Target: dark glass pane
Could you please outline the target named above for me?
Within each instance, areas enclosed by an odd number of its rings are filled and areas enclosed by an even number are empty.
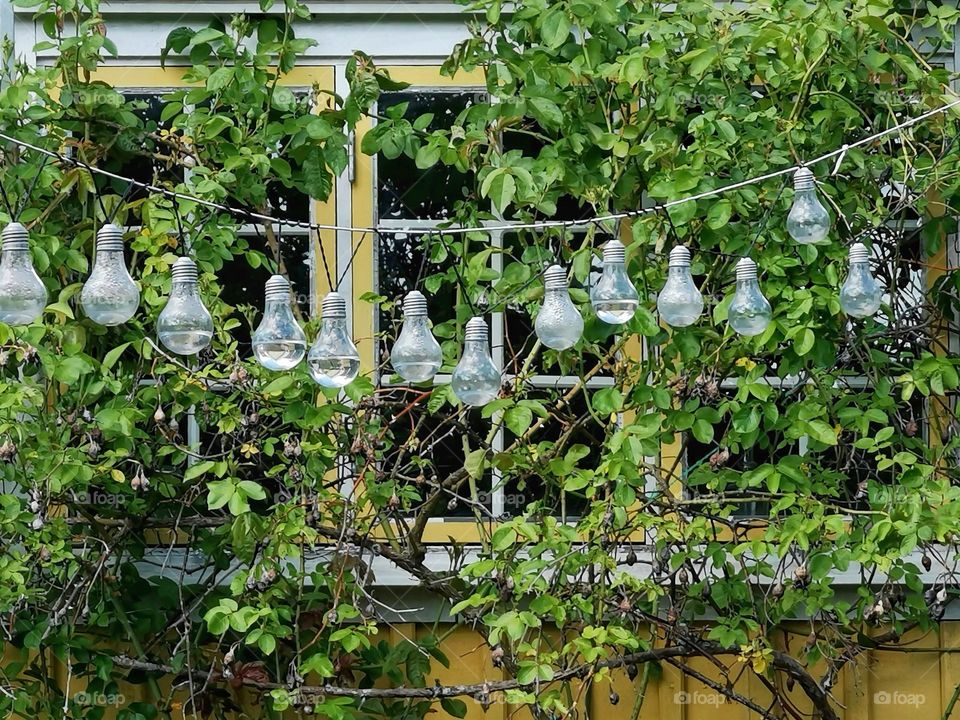
[[[234,314],[240,321],[240,325],[231,332],[237,340],[241,357],[248,357],[253,353],[250,344],[252,332],[262,316],[265,282],[274,273],[265,265],[254,268],[246,253],[236,255],[224,264],[218,274],[221,280],[221,300],[238,309]],[[312,289],[310,273],[310,239],[306,234],[287,234],[280,236],[280,247],[286,275],[290,282],[302,318],[309,318]],[[246,237],[241,240],[251,249],[262,252],[269,258],[273,259],[273,253],[269,248],[263,235]],[[246,319],[247,315],[241,309],[251,307],[253,311],[253,329]]]
[[[856,448],[847,435],[842,434],[838,445],[828,447],[818,453],[809,455],[810,461],[820,469],[822,481],[830,488],[835,499],[843,506],[864,509],[868,506],[868,481],[873,480],[880,483],[892,485],[897,483],[902,469],[896,465],[880,470],[875,455],[867,450]],[[926,400],[922,395],[914,394],[906,405],[889,396],[889,407],[882,408],[888,415],[895,434],[891,439],[895,446],[915,444],[924,445],[929,429]],[[878,406],[878,399],[870,388],[861,389],[852,386],[849,397],[850,405],[856,406],[862,403],[864,411]]]
[[[124,159],[122,163],[116,170],[118,174],[135,179],[139,182],[150,184],[161,182],[178,183],[183,181],[184,176],[182,167],[178,165],[168,165],[161,161],[149,158],[144,154],[157,152],[166,154],[167,150],[159,145],[150,135],[154,135],[167,126],[160,118],[164,104],[163,92],[136,92],[132,91],[123,93],[125,99],[132,104],[132,111],[143,121],[146,134],[141,130],[135,129],[128,133],[120,131],[115,147]],[[149,193],[141,188],[132,188],[128,195],[129,200],[148,197]],[[121,193],[126,189],[125,183],[118,180],[111,182],[114,191]]]
[[[505,251],[504,265],[514,262],[530,267],[532,280],[525,290],[508,292],[508,296],[517,295],[515,300],[507,304],[504,314],[504,359],[507,373],[518,373],[537,338],[534,329],[535,316],[541,302],[542,293],[537,293],[528,301],[524,301],[528,293],[542,287],[542,273],[546,266],[557,261],[557,239],[553,241],[553,247],[543,247],[543,241],[528,235],[507,233],[502,237]],[[532,368],[535,374],[548,375],[581,375],[591,370],[616,343],[615,327],[598,320],[587,307],[580,306],[585,322],[582,352],[567,351],[559,353],[543,347]],[[589,283],[598,280],[601,267],[599,258],[595,257]],[[575,248],[580,247],[584,235],[579,232],[569,244]],[[573,279],[570,289],[578,289],[588,293],[590,289]],[[606,239],[598,235],[595,239],[595,246],[601,247]]]
[[[546,144],[542,138],[536,136],[545,134],[543,128],[533,120],[528,119],[526,124],[518,128],[504,130],[503,137],[504,151],[518,150],[522,152],[525,157],[537,158]],[[556,207],[556,212],[550,215],[550,219],[567,220],[578,220],[597,215],[596,211],[587,203],[569,195],[561,195],[555,199]]]
[[[474,183],[472,176],[461,173],[442,164],[438,164],[427,170],[418,169],[413,159],[405,154],[389,160],[382,153],[377,156],[377,178],[379,190],[377,196],[378,215],[380,219],[443,219],[449,217],[456,201],[463,200]],[[451,127],[459,114],[471,106],[477,96],[476,91],[404,90],[406,91],[384,93],[380,97],[378,110],[382,116],[388,108],[408,102],[404,117],[412,121],[424,114],[433,113],[433,118],[426,132]]]
[[[523,513],[531,503],[538,503],[541,509],[551,515],[573,518],[581,516],[590,504],[583,490],[565,491],[554,478],[546,484],[540,470],[545,452],[556,452],[554,444],[563,437],[564,444],[557,457],[577,457],[572,477],[579,473],[593,471],[598,467],[607,430],[596,421],[589,411],[584,393],[580,391],[558,412],[523,440],[515,450],[523,459],[518,465],[526,465],[529,471],[509,480],[503,484],[505,514],[515,516]],[[540,389],[528,394],[527,398],[541,401],[547,408],[553,408],[567,389],[554,390]],[[504,447],[510,449],[517,441],[517,436],[508,430],[504,430]],[[575,429],[568,431],[575,424]]]
[[[489,421],[482,418],[479,412],[460,413],[430,413],[425,400],[407,408],[416,397],[400,389],[391,392],[385,399],[385,418],[388,426],[387,447],[383,457],[383,467],[388,468],[399,483],[412,482],[421,503],[431,497],[439,487],[464,468],[464,436],[468,441],[469,447],[476,448],[484,440],[490,429]],[[430,514],[435,517],[474,517],[474,508],[468,500],[470,493],[467,482],[463,482],[459,487],[443,489],[439,500]],[[489,510],[490,498],[491,476],[488,474],[478,482],[481,503]],[[489,518],[489,513],[483,512],[483,518]]]
[[[692,497],[728,492],[741,497],[750,495],[749,490],[739,490],[737,483],[741,473],[754,469],[765,463],[775,464],[784,457],[800,454],[800,444],[796,441],[787,441],[781,430],[760,435],[751,447],[728,447],[723,441],[732,424],[732,417],[727,414],[722,421],[714,426],[714,440],[709,443],[701,443],[691,434],[686,435],[683,476],[685,486]],[[768,514],[769,503],[762,501],[736,503],[733,515],[751,517]],[[724,388],[719,391],[721,399],[733,399],[737,390]],[[781,401],[778,392],[771,400],[779,408],[781,416],[788,400]]]

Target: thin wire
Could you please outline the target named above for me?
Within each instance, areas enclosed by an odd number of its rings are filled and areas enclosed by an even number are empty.
[[[918,124],[960,105],[960,98],[886,129],[821,155],[808,161],[692,195],[650,207],[576,220],[541,221],[494,226],[445,228],[444,233],[448,235],[459,235],[476,232],[488,232],[514,230],[541,230],[551,228],[569,228],[643,216],[669,208],[712,197],[794,173],[800,168],[820,163],[887,136]],[[232,214],[259,221],[282,224],[303,229],[328,230],[367,234],[390,229],[381,227],[361,227],[321,224],[276,217],[230,207],[211,201],[146,183],[93,166],[79,160],[16,138],[0,132],[0,138],[17,145],[58,159],[62,162],[84,168],[91,172],[134,184],[150,192],[195,203]]]
[[[750,245],[742,257],[747,258],[753,250],[756,244],[763,232],[772,214],[773,209],[777,206],[785,188],[788,186],[788,180],[785,178],[778,191],[772,203],[769,203],[761,219],[756,232]]]
[[[183,227],[178,203],[174,202],[172,205],[181,241],[180,248],[181,246],[181,254],[189,253],[189,243]]]
[[[319,247],[322,263],[330,292],[336,290],[338,286],[334,286],[330,269],[325,253],[323,239],[318,229],[317,234],[317,243]]]
[[[43,161],[37,170],[26,193],[22,197],[16,212],[16,216],[12,218],[15,222],[18,219],[24,210],[35,189],[41,174],[47,163],[49,158],[45,157]]]
[[[134,186],[132,182],[127,184],[127,186],[110,215],[106,220],[106,223],[112,223],[120,209],[122,205],[126,200]]]
[[[459,268],[459,264],[460,256],[452,264],[456,277],[473,315],[477,315],[477,310],[473,303],[466,283],[460,273]],[[449,247],[444,239],[445,229],[437,233],[439,239],[443,245],[449,257],[451,255]]]
[[[15,221],[15,216],[11,202],[8,194],[1,180],[0,183],[0,197],[7,211],[11,221]]]
[[[343,272],[338,278],[337,287],[339,288],[345,277],[347,272],[349,272],[352,267],[353,261],[367,236],[367,233],[364,233],[354,248]],[[375,229],[371,232],[377,233],[378,237],[380,236]]]
[[[429,253],[429,249],[427,241],[430,237],[429,233],[423,236],[424,243],[423,241],[424,248],[421,254],[421,260],[415,282],[412,289],[419,290],[425,269],[426,264]]]
[[[96,180],[96,176],[91,172],[90,174],[96,200],[102,212],[105,220],[108,214],[105,207],[102,197],[101,193]]]

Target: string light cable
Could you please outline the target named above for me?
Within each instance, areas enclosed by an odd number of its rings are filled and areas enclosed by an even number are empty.
[[[546,220],[507,224],[495,226],[453,227],[433,230],[446,235],[460,235],[480,232],[484,233],[513,230],[540,230],[588,226],[638,217],[720,195],[780,177],[793,174],[800,170],[834,158],[841,160],[850,150],[870,144],[878,140],[926,121],[960,105],[960,97],[945,104],[878,132],[842,146],[807,161],[691,195],[642,208],[574,220]],[[317,223],[273,216],[233,207],[141,181],[91,165],[83,161],[0,132],[0,139],[21,147],[56,159],[65,164],[84,168],[90,172],[124,182],[156,194],[160,194],[172,199],[190,202],[252,220],[309,230],[346,232],[358,234],[379,234],[388,228]]]

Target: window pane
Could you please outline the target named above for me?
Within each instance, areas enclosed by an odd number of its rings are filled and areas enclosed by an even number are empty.
[[[184,181],[183,167],[147,157],[151,153],[169,154],[169,150],[163,147],[149,135],[155,135],[168,125],[161,120],[165,91],[159,90],[154,92],[140,91],[123,92],[123,96],[132,106],[132,111],[144,124],[143,129],[135,128],[128,132],[119,130],[115,148],[127,156],[118,168],[109,168],[121,175],[132,178],[142,183],[153,184],[164,181],[175,184]],[[136,187],[129,191],[128,200],[146,198],[149,194],[146,190]],[[121,193],[127,188],[121,180],[110,181],[116,192]]]
[[[534,502],[546,513],[570,519],[580,516],[589,506],[586,489],[593,480],[593,473],[600,460],[607,431],[590,413],[584,391],[579,391],[546,422],[522,440],[514,452],[520,457],[511,471],[511,478],[503,484],[504,512],[510,515],[520,515]],[[567,390],[539,390],[526,395],[527,399],[538,400],[549,410],[553,409]],[[512,448],[519,438],[510,431],[504,430],[504,448]],[[544,460],[547,456],[557,459],[570,467],[544,467]],[[558,441],[563,442],[560,448],[555,447]]]
[[[546,266],[556,261],[559,241],[555,239],[553,247],[545,247],[543,239],[538,239],[528,234],[507,233],[503,235],[504,252],[504,277],[509,278],[519,266],[529,269],[522,277],[530,277],[529,285],[526,280],[517,288],[503,289],[503,295],[516,298],[507,305],[504,314],[504,358],[506,372],[514,374],[518,373],[537,339],[534,328],[535,318],[542,301],[543,281],[541,275]],[[535,375],[582,375],[594,368],[616,343],[616,328],[599,320],[585,304],[579,308],[584,317],[584,326],[582,352],[558,352],[543,348],[531,368]],[[570,288],[584,299],[589,292],[589,287],[572,278]],[[595,255],[589,282],[594,282],[599,276],[601,260]],[[577,249],[583,243],[583,233],[578,233],[568,244]],[[606,238],[599,235],[594,240],[596,248],[602,246]]]
[[[249,357],[252,353],[250,344],[252,332],[262,317],[265,282],[273,273],[267,265],[251,266],[251,256],[244,252],[225,262],[218,274],[221,282],[221,299],[238,310],[234,314],[240,321],[240,325],[231,332],[239,344],[238,350],[242,357]],[[280,238],[281,255],[286,277],[290,280],[301,318],[309,318],[311,297],[310,256],[310,241],[308,235],[284,233]],[[239,236],[237,248],[243,247],[258,251],[273,259],[274,255],[264,236]],[[248,315],[242,309],[253,310],[253,328],[247,319]]]
[[[408,507],[413,511],[434,494],[438,487],[463,470],[465,460],[464,439],[472,449],[479,447],[490,430],[490,422],[481,418],[479,411],[459,414],[430,412],[426,399],[415,402],[417,395],[397,388],[386,396],[383,418],[387,425],[387,448],[382,459],[400,488],[406,487],[403,493],[408,499]],[[474,508],[468,500],[470,495],[468,483],[464,482],[458,487],[448,487],[442,491],[441,499],[430,514],[435,517],[474,517]],[[488,510],[491,506],[490,498],[491,478],[489,473],[477,483],[481,502]],[[488,513],[482,513],[483,518],[489,518]]]
[[[405,154],[391,160],[381,153],[377,157],[378,192],[377,199],[378,216],[381,220],[398,219],[442,219],[450,217],[455,203],[464,199],[474,183],[471,175],[461,173],[440,163],[426,170],[417,169],[414,159]],[[412,121],[424,114],[432,114],[433,118],[426,131],[448,128],[454,125],[459,114],[473,105],[478,93],[471,90],[407,90],[385,93],[380,96],[378,110],[383,116],[389,108],[407,103],[404,117]]]

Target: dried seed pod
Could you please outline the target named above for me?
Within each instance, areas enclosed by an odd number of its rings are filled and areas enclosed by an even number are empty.
[[[630,663],[626,665],[626,670],[629,680],[635,680],[639,673],[638,666],[634,663]]]
[[[925,571],[930,571],[932,566],[932,561],[930,557],[925,553],[922,557],[921,562]]]
[[[617,692],[611,691],[609,695],[609,700],[612,705],[616,706],[619,702],[620,698]]]
[[[153,416],[154,421],[158,424],[164,423],[166,416],[161,406],[158,406]]]
[[[491,660],[493,665],[498,668],[502,666],[503,662],[504,652],[503,648],[498,644],[493,647],[491,651]]]

